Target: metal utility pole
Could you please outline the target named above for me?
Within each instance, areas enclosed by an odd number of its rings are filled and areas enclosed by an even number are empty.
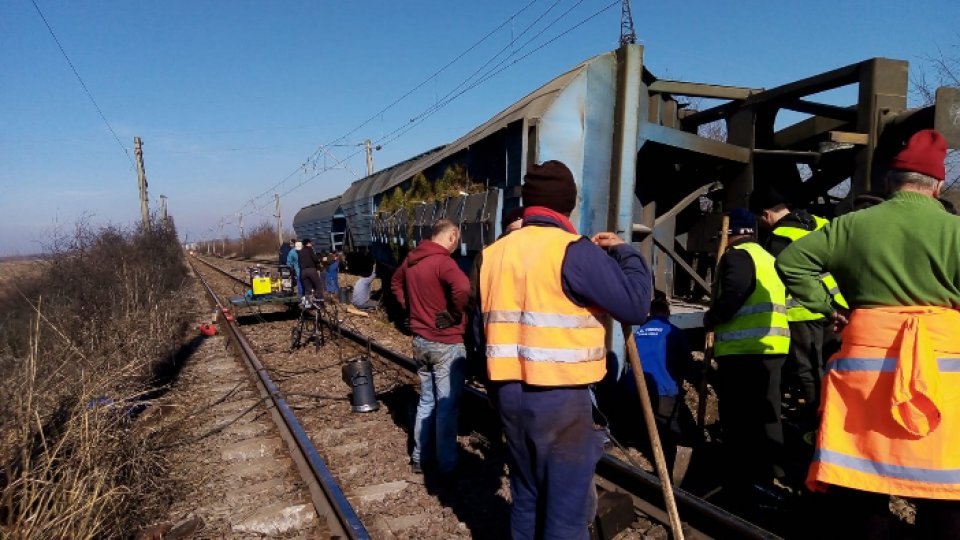
[[[629,0],[621,0],[622,6],[620,37],[620,46],[636,43],[636,37]]]
[[[245,252],[244,232],[243,221],[243,214],[238,212],[237,214],[238,216],[240,236],[240,246],[241,256],[244,256]]]
[[[167,198],[165,195],[161,194],[159,197],[160,201],[160,210],[162,222],[165,226],[168,218],[166,202]]]
[[[278,245],[282,246],[284,242],[283,239],[282,222],[280,204],[280,195],[275,193],[275,211],[276,225],[278,237]]]
[[[366,154],[366,172],[367,176],[372,175],[374,171],[373,158],[373,149],[372,142],[370,139],[366,139],[364,143]]]
[[[142,144],[142,139],[138,136],[134,136],[134,147],[139,187],[139,191],[142,223],[145,230],[149,230],[150,226],[149,218],[148,187],[143,159]]]

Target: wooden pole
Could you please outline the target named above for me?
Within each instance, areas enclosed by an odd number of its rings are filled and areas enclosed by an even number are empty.
[[[279,246],[283,246],[284,242],[282,230],[282,222],[280,202],[280,195],[275,193],[275,211],[276,223],[278,238],[278,242]]]
[[[641,361],[630,327],[622,323],[622,331],[625,337],[627,351],[629,360],[633,373],[649,438],[654,455],[654,461],[666,504],[674,540],[683,540],[684,536],[675,499],[671,482],[671,477],[668,471],[654,416],[651,402],[644,378]]]
[[[711,363],[713,358],[714,348],[715,334],[712,330],[706,333],[704,352],[704,356],[699,385],[697,415],[697,424],[705,434],[705,420],[708,391],[707,380]],[[729,216],[725,215],[722,220],[720,241],[717,252],[715,263],[714,282],[717,280],[716,271],[719,267],[720,261],[727,246],[728,240]]]

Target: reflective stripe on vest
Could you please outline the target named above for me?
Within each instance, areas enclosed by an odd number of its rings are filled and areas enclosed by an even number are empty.
[[[960,377],[960,311],[934,307],[884,307],[854,310],[842,335],[842,347],[828,363],[823,385],[820,428],[817,434],[817,449],[806,480],[809,489],[823,491],[830,484],[858,490],[909,497],[960,500],[960,417],[957,406]]]
[[[715,326],[715,353],[717,357],[742,354],[786,354],[789,348],[789,329],[788,325],[785,289],[774,268],[774,258],[755,242],[746,242],[730,248],[744,250],[749,254],[754,265],[756,276],[756,285],[754,290],[731,320]]]
[[[605,330],[601,312],[577,306],[563,292],[561,282],[562,263],[568,246],[581,237],[558,228],[529,226],[502,238],[484,250],[480,273],[480,300],[485,333],[488,374],[491,380],[517,380],[540,386],[565,386],[589,384],[601,380],[606,373]]]
[[[821,217],[813,215],[814,227],[813,231],[791,226],[780,226],[775,228],[771,234],[789,239],[793,242],[826,225],[829,221]],[[787,316],[790,322],[810,321],[823,319],[825,315],[810,311],[788,296],[787,305],[788,309]],[[819,277],[833,298],[834,303],[844,308],[848,306],[839,289],[833,276],[828,273],[824,273]]]

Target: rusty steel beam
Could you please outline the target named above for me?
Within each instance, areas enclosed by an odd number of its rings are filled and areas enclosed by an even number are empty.
[[[761,89],[716,85],[668,80],[657,80],[648,87],[649,92],[653,94],[662,93],[680,96],[710,98],[711,99],[744,100],[752,95],[764,91]]]
[[[792,102],[783,104],[781,108],[803,113],[850,122],[856,122],[857,118],[857,111],[851,108],[825,104],[801,99]]]
[[[855,170],[848,199],[852,200],[856,195],[870,191],[881,191],[883,186],[882,170],[874,170],[876,150],[885,122],[906,109],[906,96],[909,82],[908,63],[904,61],[881,58],[876,58],[860,64],[857,126],[855,131],[869,135],[869,144],[859,147],[855,159]]]
[[[774,135],[774,146],[778,148],[793,148],[802,144],[823,136],[829,132],[839,130],[848,130],[853,124],[839,120],[817,116],[802,121],[777,131]]]
[[[744,100],[730,103],[704,110],[684,118],[684,125],[688,127],[701,125],[728,117],[738,110],[759,106],[768,106],[781,107],[785,104],[806,96],[856,83],[861,72],[861,65],[872,61],[868,61],[847,66],[767,90],[750,96]]]
[[[750,159],[750,149],[739,146],[702,137],[695,134],[668,127],[645,123],[641,123],[639,132],[640,138],[680,149],[694,152],[738,163],[748,163]]]

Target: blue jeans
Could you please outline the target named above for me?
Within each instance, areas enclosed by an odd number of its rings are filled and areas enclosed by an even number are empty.
[[[412,462],[421,464],[431,461],[431,452],[434,448],[438,468],[441,473],[450,471],[455,468],[458,462],[457,426],[459,402],[464,383],[465,349],[463,344],[449,344],[432,342],[417,336],[413,340],[414,359],[418,365],[418,373],[421,383],[420,397],[414,424],[414,446],[411,457]]]
[[[512,499],[511,530],[513,540],[571,540],[588,538],[588,526],[595,518],[597,502],[593,477],[596,465],[603,452],[602,433],[593,428],[590,391],[585,387],[532,387],[519,382],[508,382],[494,387],[509,451],[510,481]]]

